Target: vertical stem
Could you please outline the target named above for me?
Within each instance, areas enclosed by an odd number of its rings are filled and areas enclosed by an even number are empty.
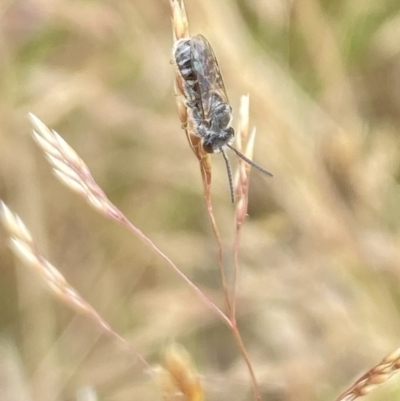
[[[256,401],[262,401],[260,392],[256,377],[251,363],[250,359],[239,331],[235,319],[232,323],[232,331],[234,335],[236,342],[246,364],[250,375],[254,397]]]
[[[229,287],[227,281],[224,267],[223,262],[223,257],[222,242],[218,227],[214,216],[212,203],[211,198],[211,176],[207,174],[207,167],[202,159],[200,162],[202,176],[204,187],[205,195],[205,199],[208,213],[210,218],[213,231],[215,237],[217,241],[218,247],[218,263],[221,281],[228,315],[232,314],[231,313],[231,302],[229,294]]]
[[[237,229],[234,242],[234,266],[233,275],[232,296],[231,313],[230,317],[231,321],[235,321],[236,317],[237,294],[237,286],[239,270],[239,254],[240,234],[239,229]]]
[[[229,294],[229,287],[227,282],[226,275],[223,263],[222,246],[222,242],[221,238],[215,218],[213,212],[212,204],[210,198],[206,196],[206,200],[207,208],[209,214],[214,235],[217,241],[218,247],[218,263],[221,281],[223,289],[228,316],[231,315],[232,311],[231,300]]]

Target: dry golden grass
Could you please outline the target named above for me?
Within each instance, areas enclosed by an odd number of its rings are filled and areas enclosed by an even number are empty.
[[[252,170],[249,191],[249,214],[241,228],[235,314],[264,400],[351,400],[373,389],[364,400],[398,399],[398,377],[385,381],[397,368],[398,333],[400,329],[399,296],[400,197],[399,184],[399,114],[400,6],[396,0],[331,2],[314,0],[271,2],[259,0],[200,0],[186,3],[191,34],[203,33],[211,42],[218,58],[238,127],[241,95],[250,94],[250,128],[257,126],[253,159],[273,171],[274,178],[269,180]],[[198,163],[187,143],[175,108],[170,7],[168,0],[86,2],[4,1],[0,6],[0,67],[1,199],[22,218],[40,250],[84,301],[152,366],[158,364],[164,346],[174,340],[185,345],[200,372],[206,400],[250,400],[248,372],[230,330],[212,310],[154,252],[117,225],[102,218],[52,176],[30,136],[29,110],[57,132],[78,152],[109,201],[148,236],[221,311],[225,307],[218,266],[218,247],[210,226]],[[3,231],[1,246],[0,313],[0,400],[160,400],[159,389],[133,357],[102,331],[94,320],[84,318],[48,294],[39,278],[12,257]],[[233,280],[236,209],[230,203],[226,174],[222,158],[212,156],[212,211],[220,232],[228,283]]]

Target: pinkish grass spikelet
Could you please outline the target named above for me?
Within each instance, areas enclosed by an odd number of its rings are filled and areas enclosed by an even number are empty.
[[[71,286],[68,283],[62,274],[40,253],[27,228],[19,216],[15,214],[1,201],[0,211],[3,225],[8,232],[10,237],[10,244],[14,254],[26,263],[41,277],[53,294],[57,296],[60,300],[80,313],[86,314],[111,336],[115,339],[128,351],[141,361],[148,370],[150,367],[145,359],[117,333],[111,328],[108,324],[86,300]]]
[[[91,206],[92,206],[98,211],[108,216],[115,215],[116,213],[115,209],[102,190],[97,184],[93,178],[88,168],[84,162],[72,148],[58,133],[48,128],[33,114],[28,114],[34,129],[33,134],[34,139],[44,152],[48,161],[52,165],[54,173],[59,180],[69,188],[83,196]]]
[[[32,237],[27,228],[21,219],[17,215],[13,214],[9,208],[1,201],[1,212],[2,222],[7,228],[10,234],[14,237],[19,238],[29,243],[32,242]]]
[[[250,135],[247,140],[245,152],[244,153],[246,157],[252,160],[254,151],[255,140],[256,134],[256,130],[255,126],[252,130]],[[250,167],[252,166],[247,163],[246,162],[246,166]]]
[[[248,134],[249,124],[249,95],[242,95],[240,99],[239,116],[239,126],[238,133],[236,137],[236,142],[238,150],[242,151],[242,141],[246,142]]]
[[[235,194],[237,199],[236,212],[236,223],[238,227],[243,223],[247,214],[248,202],[248,198],[249,176],[251,168],[251,165],[239,158],[238,163],[239,161],[238,171],[235,180]],[[239,109],[240,113],[239,128],[236,138],[236,144],[239,151],[243,152],[246,157],[252,160],[255,136],[255,129],[254,127],[249,138],[249,96],[247,95],[241,97],[240,107]]]
[[[85,301],[77,296],[77,294],[67,283],[62,274],[39,253],[31,235],[22,221],[17,215],[12,213],[8,207],[2,202],[1,207],[2,221],[10,236],[10,244],[15,254],[31,266],[35,270],[36,270],[57,295],[73,305],[80,311],[88,309]],[[70,295],[74,294],[73,299]]]

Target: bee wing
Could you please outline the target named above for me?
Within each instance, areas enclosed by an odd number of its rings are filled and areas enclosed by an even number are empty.
[[[206,38],[199,34],[191,39],[191,57],[192,67],[196,73],[202,104],[205,119],[209,116],[211,105],[215,99],[215,95],[219,96],[222,101],[229,103],[222,77],[214,52],[210,44]]]

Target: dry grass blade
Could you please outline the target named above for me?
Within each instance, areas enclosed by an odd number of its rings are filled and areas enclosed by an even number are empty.
[[[234,272],[233,283],[232,306],[233,304],[232,313],[234,318],[236,314],[236,302],[237,280],[239,269],[239,264],[238,260],[239,256],[240,236],[240,229],[244,221],[247,214],[248,202],[248,197],[249,175],[251,166],[242,159],[238,158],[239,165],[235,180],[235,194],[237,199],[236,210],[236,227],[234,247]],[[240,115],[238,135],[236,137],[236,146],[239,151],[242,152],[243,144],[246,144],[245,154],[248,158],[252,158],[252,147],[254,143],[254,138],[247,143],[249,127],[249,96],[241,96],[240,111]],[[251,136],[254,137],[254,130]]]
[[[378,364],[357,380],[352,387],[338,397],[336,401],[351,401],[355,399],[368,394],[369,393],[381,384],[385,382],[393,376],[400,368],[400,347],[386,357]]]
[[[50,289],[53,294],[57,296],[60,300],[80,313],[85,314],[92,319],[108,334],[115,339],[129,352],[139,359],[146,369],[150,369],[150,366],[144,358],[134,349],[117,333],[108,324],[86,300],[80,296],[74,288],[68,284],[64,277],[39,251],[29,231],[19,216],[15,214],[2,202],[0,211],[3,225],[10,235],[10,244],[14,254],[24,261],[28,265],[41,277]]]
[[[245,361],[249,371],[253,387],[254,395],[257,400],[261,400],[261,398],[255,374],[248,354],[239,330],[236,324],[236,312],[237,290],[238,275],[240,270],[239,263],[240,238],[241,228],[247,214],[248,204],[248,199],[249,177],[251,166],[239,157],[239,164],[237,176],[235,182],[235,193],[237,198],[236,211],[236,227],[233,252],[234,256],[233,287],[231,298],[231,320],[234,324],[234,328],[233,332],[241,353]],[[249,124],[249,96],[241,96],[240,110],[239,131],[236,140],[237,149],[242,152],[244,143],[246,145],[245,152],[246,157],[252,158],[255,134],[255,130],[253,130],[249,140],[248,138]]]
[[[226,324],[230,325],[229,319],[173,262],[170,258],[157,247],[151,239],[144,234],[141,230],[128,220],[126,216],[108,199],[104,192],[95,181],[86,165],[78,155],[56,132],[49,129],[34,115],[30,114],[29,116],[34,128],[33,134],[36,141],[42,149],[53,168],[56,175],[66,186],[82,195],[92,207],[105,216],[125,226],[128,230],[132,232],[148,246],[169,265],[176,274],[182,279],[196,292],[200,299],[216,312],[219,316]]]

